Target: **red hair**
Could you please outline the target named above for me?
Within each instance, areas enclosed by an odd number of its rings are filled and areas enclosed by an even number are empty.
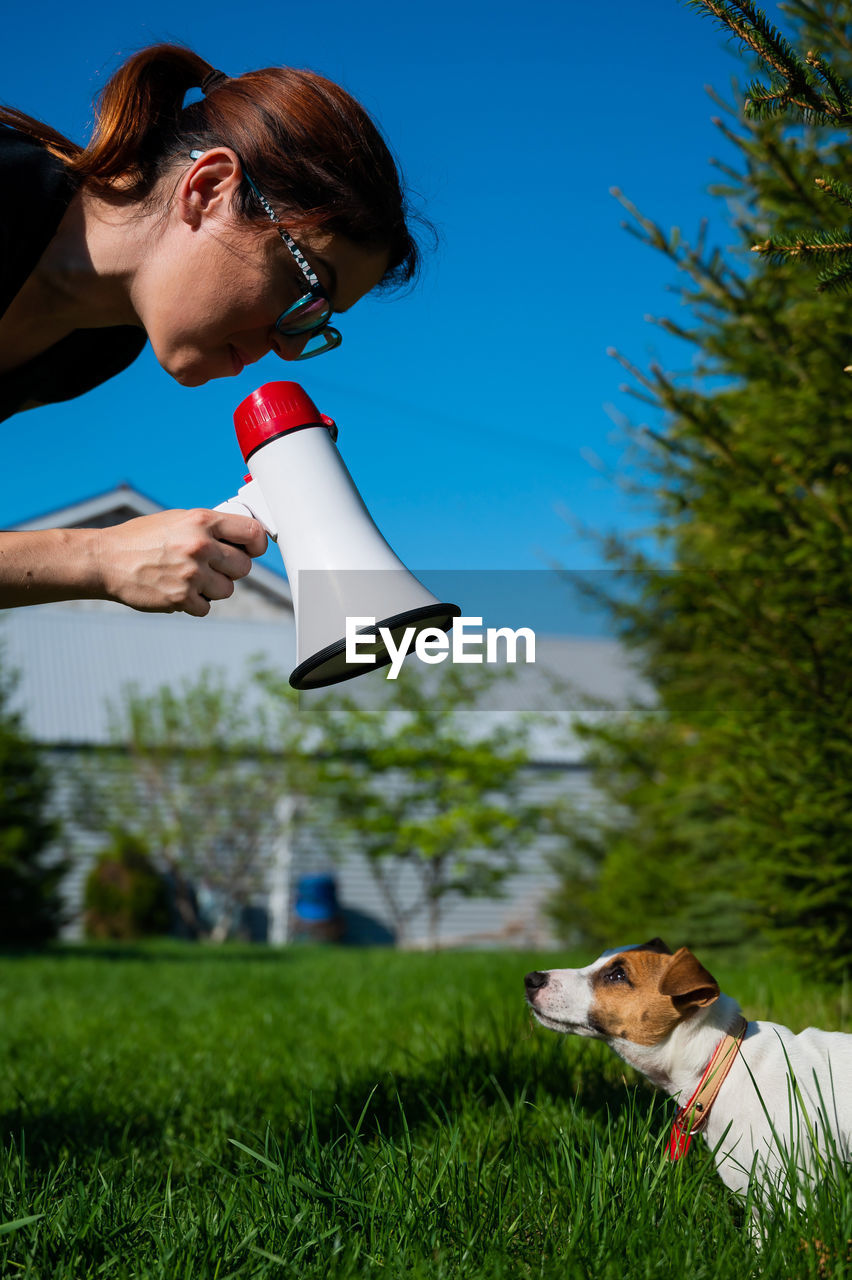
[[[410,281],[417,273],[421,255],[408,223],[412,218],[397,165],[380,131],[365,109],[337,84],[311,71],[272,67],[231,78],[214,78],[204,99],[183,106],[187,91],[200,87],[215,69],[189,48],[163,43],[143,50],[127,60],[107,82],[98,98],[96,124],[90,143],[82,149],[45,124],[10,108],[0,109],[0,121],[41,141],[84,181],[109,193],[120,179],[122,195],[139,201],[149,197],[158,181],[174,164],[188,163],[189,151],[222,145],[232,148],[287,227],[337,232],[367,248],[389,252],[389,265],[381,283],[385,287]],[[261,226],[269,222],[246,181],[239,191],[239,213]]]

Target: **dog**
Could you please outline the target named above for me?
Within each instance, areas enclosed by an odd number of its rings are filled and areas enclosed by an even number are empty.
[[[538,1021],[552,1030],[604,1040],[627,1063],[681,1102],[668,1145],[672,1160],[685,1156],[693,1133],[702,1132],[713,1152],[720,1177],[740,1197],[752,1187],[758,1198],[771,1187],[784,1199],[801,1198],[802,1180],[813,1185],[836,1160],[849,1161],[852,1144],[852,1035],[809,1028],[797,1035],[783,1025],[744,1019],[737,1001],[721,992],[717,981],[685,946],[673,953],[660,938],[645,943],[607,951],[585,968],[530,972],[524,979],[526,1000]]]

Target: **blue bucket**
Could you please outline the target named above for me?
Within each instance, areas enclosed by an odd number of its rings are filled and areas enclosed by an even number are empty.
[[[321,921],[328,922],[335,920],[339,914],[335,876],[324,874],[301,876],[297,883],[297,891],[293,914],[299,919],[315,922]]]

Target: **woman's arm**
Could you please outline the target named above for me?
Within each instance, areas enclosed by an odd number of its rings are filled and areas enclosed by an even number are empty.
[[[268,542],[261,524],[250,517],[202,509],[165,511],[101,529],[62,529],[25,532],[0,532],[0,608],[74,599],[105,599],[118,601],[138,610],[160,612],[182,611],[200,617],[209,613],[210,601],[230,597],[234,582],[249,573],[252,557],[263,554]]]

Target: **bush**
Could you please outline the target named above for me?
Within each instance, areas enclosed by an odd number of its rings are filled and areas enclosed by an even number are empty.
[[[89,938],[131,940],[168,933],[170,918],[167,889],[164,881],[154,866],[143,841],[132,833],[116,832],[110,845],[100,857],[87,878],[85,889],[85,932]]]
[[[20,715],[10,710],[8,705],[14,685],[14,678],[0,669],[0,946],[39,946],[55,936],[63,919],[59,884],[67,870],[67,861],[55,858],[47,865],[43,860],[44,850],[58,835],[58,825],[47,812],[52,781],[38,747],[24,732]]]

